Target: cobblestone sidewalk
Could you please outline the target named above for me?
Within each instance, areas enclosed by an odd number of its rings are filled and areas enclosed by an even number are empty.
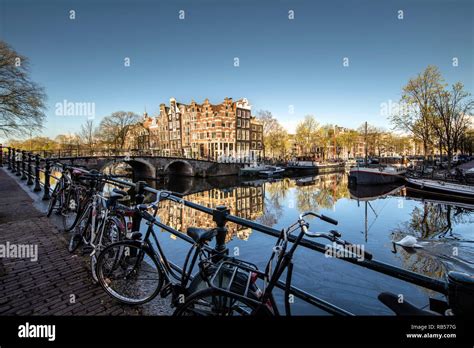
[[[0,315],[136,315],[142,313],[142,308],[125,306],[119,304],[102,291],[99,285],[93,284],[85,258],[70,254],[67,250],[65,237],[44,214],[35,208],[31,198],[10,175],[0,168]],[[37,246],[37,262],[30,258],[17,258],[10,255],[14,247],[20,245]],[[8,246],[10,257],[2,257],[2,249],[4,254]]]

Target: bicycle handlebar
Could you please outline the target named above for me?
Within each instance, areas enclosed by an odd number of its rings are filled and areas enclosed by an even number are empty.
[[[338,225],[338,221],[322,214],[320,215],[310,211],[309,211],[300,215],[300,220],[303,220],[304,217],[310,215],[310,216],[314,216],[326,222],[336,225]]]
[[[305,212],[299,216],[299,224],[305,235],[306,235],[312,238],[324,238],[336,243],[344,247],[353,246],[351,243],[344,240],[340,238],[342,236],[339,232],[332,230],[328,233],[322,232],[312,232],[308,231],[309,224],[304,220],[304,216],[314,216],[326,222],[336,225],[338,224],[338,221],[324,215],[320,215],[313,212]],[[370,260],[374,257],[371,254],[363,250],[363,255],[365,259]]]

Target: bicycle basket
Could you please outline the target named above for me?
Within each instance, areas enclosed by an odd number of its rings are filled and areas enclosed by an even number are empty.
[[[258,276],[263,274],[258,270],[256,265],[243,261],[235,259],[230,260],[225,260],[219,263],[213,275],[210,280],[210,286],[212,287],[238,296],[257,301],[261,293],[255,283]]]

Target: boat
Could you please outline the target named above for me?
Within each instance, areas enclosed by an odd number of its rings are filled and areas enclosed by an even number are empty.
[[[349,172],[349,182],[351,185],[368,184],[385,184],[394,183],[403,180],[406,169],[402,167],[386,166],[378,166],[374,167],[352,167]]]
[[[259,174],[259,172],[267,169],[270,166],[265,165],[261,165],[254,163],[244,168],[240,168],[239,173],[239,175],[244,176],[260,175]]]
[[[280,175],[285,171],[285,169],[277,166],[266,166],[268,167],[264,170],[259,171],[259,174],[262,176],[271,177],[275,176]]]
[[[419,178],[406,177],[405,179],[409,185],[414,186],[423,190],[448,194],[455,196],[463,196],[465,197],[474,198],[474,186],[450,182],[439,180]]]
[[[305,157],[301,157],[287,163],[289,164],[286,167],[287,171],[296,174],[317,174],[328,173],[345,169],[345,162],[326,163],[322,163],[315,161],[310,158]]]

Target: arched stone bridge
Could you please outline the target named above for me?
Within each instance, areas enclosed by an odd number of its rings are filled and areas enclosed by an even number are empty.
[[[62,163],[86,167],[89,169],[95,169],[101,171],[106,167],[114,163],[128,163],[133,169],[137,178],[155,178],[161,175],[176,175],[196,177],[207,177],[238,174],[239,169],[243,164],[235,163],[221,163],[210,161],[184,158],[174,157],[140,156],[86,156],[82,157],[66,157],[54,159]]]

